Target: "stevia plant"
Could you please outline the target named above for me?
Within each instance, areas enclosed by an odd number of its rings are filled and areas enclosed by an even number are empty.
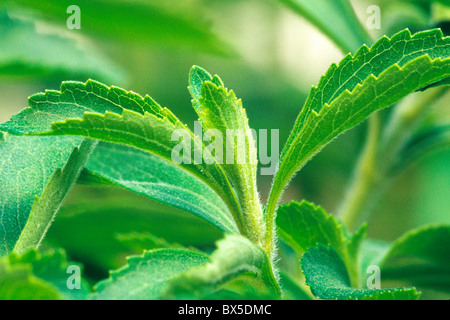
[[[408,281],[419,287],[430,287],[449,292],[450,258],[450,225],[435,225],[410,231],[391,244],[367,239],[367,224],[361,224],[370,214],[367,204],[377,198],[381,187],[418,155],[448,141],[448,128],[440,127],[424,134],[416,130],[427,108],[445,94],[450,77],[450,40],[438,28],[416,33],[404,30],[389,38],[384,36],[369,47],[371,40],[360,25],[347,1],[336,7],[333,1],[321,1],[313,8],[302,0],[291,0],[285,2],[313,22],[346,52],[357,52],[345,56],[339,64],[333,64],[312,89],[283,148],[267,202],[263,204],[257,189],[257,152],[243,104],[218,76],[194,65],[189,74],[189,91],[192,97],[192,104],[204,131],[216,130],[224,136],[227,130],[242,130],[244,143],[233,151],[234,160],[244,156],[246,163],[224,164],[206,142],[166,108],[159,105],[154,99],[92,80],[86,82],[64,81],[59,91],[49,90],[30,97],[28,107],[0,126],[0,186],[1,221],[0,228],[0,298],[5,299],[255,299],[418,299],[420,294],[415,287],[367,288],[367,271],[372,265],[382,269],[384,279]],[[212,252],[173,243],[146,233],[119,235],[121,242],[144,250],[143,255],[129,257],[126,265],[95,285],[91,292],[89,281],[82,280],[78,289],[72,291],[67,285],[67,268],[72,265],[61,250],[37,250],[68,193],[76,182],[120,188],[188,212],[214,226],[224,234]],[[283,193],[291,180],[306,163],[337,136],[368,119],[370,124],[367,143],[355,172],[354,179],[337,218],[320,207],[307,201],[281,204]],[[344,30],[332,29],[324,19],[323,10],[348,17]],[[296,259],[294,265],[302,274],[292,274],[283,268],[286,247]],[[394,106],[386,127],[382,126],[377,111]],[[173,163],[173,151],[180,147],[191,152],[183,153],[184,161],[178,164]],[[187,133],[184,139],[172,139],[177,130]],[[206,155],[209,161],[198,162],[197,154]],[[109,204],[99,202],[98,208]]]

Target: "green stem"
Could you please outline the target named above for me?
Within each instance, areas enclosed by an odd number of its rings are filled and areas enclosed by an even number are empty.
[[[275,254],[276,246],[276,241],[275,216],[279,198],[280,199],[282,191],[282,188],[276,188],[276,186],[272,186],[271,192],[270,192],[265,213],[266,229],[264,239],[264,243],[263,248],[267,254],[270,260],[273,262]],[[272,191],[276,190],[275,192]]]
[[[378,173],[376,161],[380,134],[380,119],[378,114],[374,114],[369,120],[369,125],[368,136],[365,147],[358,162],[355,173],[355,177],[344,199],[345,199],[339,211],[339,215],[341,220],[346,227],[351,230],[360,222],[361,214],[366,206],[372,194],[374,189],[379,181]]]

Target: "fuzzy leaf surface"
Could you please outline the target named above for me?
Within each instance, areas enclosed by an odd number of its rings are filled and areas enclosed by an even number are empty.
[[[133,92],[129,92],[116,87],[108,87],[98,82],[90,80],[85,83],[75,82],[63,82],[60,91],[48,91],[30,97],[29,101],[30,107],[12,117],[10,121],[0,126],[0,128],[13,134],[66,135],[75,135],[88,137],[115,143],[129,145],[156,155],[172,162],[172,153],[177,146],[189,151],[182,156],[188,161],[181,166],[208,184],[218,193],[227,205],[241,230],[245,229],[240,217],[240,208],[231,185],[223,170],[216,161],[211,164],[195,162],[195,154],[203,155],[204,147],[200,138],[196,136],[167,109],[163,108],[148,96],[143,97]],[[175,130],[180,130],[182,136],[174,136]]]
[[[201,253],[179,249],[159,249],[161,250],[147,251],[141,256],[136,256],[128,258],[128,264],[120,270],[111,272],[110,278],[97,284],[96,291],[92,299],[101,300],[119,300],[124,299],[131,300],[151,300],[160,298],[162,292],[170,280],[192,268],[200,267],[209,261],[208,256]]]
[[[358,263],[360,247],[366,235],[366,227],[364,226],[353,235],[348,235],[342,224],[329,214],[322,208],[306,201],[299,203],[294,201],[279,208],[277,214],[278,235],[301,255],[305,253],[310,248],[319,245],[330,246],[340,255],[351,275],[352,279],[352,284],[356,286],[359,275],[359,267]]]
[[[281,293],[273,275],[268,257],[262,249],[256,246],[246,238],[236,235],[226,235],[225,238],[217,242],[217,248],[210,257],[210,262],[199,268],[192,270],[173,279],[164,294],[164,298],[175,299],[190,299],[199,298],[217,291],[228,282],[244,275],[249,275],[251,280],[258,289],[259,294],[266,293],[274,297],[279,297]]]
[[[93,175],[92,179],[114,184],[136,193],[192,213],[210,222],[223,231],[233,233],[239,232],[232,216],[220,197],[204,182],[188,172],[168,161],[147,152],[134,148],[122,145],[100,142],[85,165],[86,174]]]
[[[190,71],[189,90],[192,96],[193,106],[198,115],[205,133],[218,143],[214,155],[222,165],[236,190],[243,207],[243,215],[246,222],[254,231],[258,230],[260,234],[254,236],[257,241],[263,232],[263,221],[262,212],[260,208],[256,182],[257,168],[257,154],[255,142],[251,131],[246,113],[241,100],[237,98],[234,92],[225,88],[222,81],[217,75],[212,76],[205,70],[195,65]],[[229,135],[231,131],[233,135]]]
[[[344,263],[337,252],[330,246],[319,245],[311,248],[304,254],[301,260],[302,264],[302,268],[306,278],[306,283],[310,286],[313,293],[317,298],[322,299],[357,300],[415,300],[419,298],[420,294],[418,294],[414,288],[374,289],[356,289],[351,287],[347,270]]]
[[[89,146],[85,145],[82,138],[72,137],[20,137],[5,135],[0,141],[0,215],[1,219],[0,230],[0,256],[5,255],[13,250],[22,234],[30,216],[34,216],[43,223],[42,227],[47,227],[53,217],[65,195],[76,180],[78,172],[83,166],[83,159],[89,152]],[[79,155],[78,151],[73,150],[83,146],[83,154],[77,162],[75,153]],[[66,170],[61,171],[71,159],[71,163]]]

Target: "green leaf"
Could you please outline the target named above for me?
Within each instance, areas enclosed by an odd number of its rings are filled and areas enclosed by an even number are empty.
[[[29,267],[20,265],[12,267],[8,264],[0,260],[0,300],[58,300],[63,298],[54,287],[33,275]]]
[[[65,196],[76,179],[84,163],[85,158],[89,153],[92,142],[83,142],[82,138],[68,137],[17,137],[6,135],[0,143],[0,185],[9,187],[1,190],[0,197],[1,208],[0,213],[2,224],[0,224],[0,255],[5,255],[13,250],[16,245],[19,252],[38,245]],[[21,244],[16,242],[23,236]],[[33,229],[36,224],[40,224],[38,228]]]
[[[447,226],[427,226],[409,232],[394,242],[381,261],[382,266],[392,264],[394,259],[403,256],[410,256],[417,257],[441,266],[449,268],[450,264],[450,253],[448,249],[450,245],[450,226],[446,225]]]
[[[197,113],[201,113],[202,107],[200,100],[202,96],[202,90],[204,82],[208,81],[214,84],[218,87],[223,87],[224,85],[221,79],[217,75],[213,76],[204,69],[198,66],[193,66],[190,71],[189,78],[189,85],[188,89],[192,97],[192,103],[194,108]]]
[[[392,280],[401,280],[416,286],[437,288],[449,291],[450,287],[445,280],[450,277],[450,256],[448,250],[450,243],[450,226],[446,225],[441,226],[425,226],[407,233],[391,244],[372,240],[368,240],[363,244],[361,268],[364,275],[368,266],[373,265],[378,265],[382,272],[383,279]],[[365,282],[364,278],[361,282]]]
[[[188,172],[166,160],[146,152],[127,146],[101,142],[90,157],[85,166],[88,175],[95,175],[90,179],[99,179],[104,183],[110,183],[150,198],[173,206],[192,213],[210,222],[223,231],[233,233],[239,232],[232,216],[220,197],[205,183]]]
[[[413,264],[409,265],[403,265],[383,268],[382,273],[382,277],[386,280],[401,281],[401,283],[407,283],[419,288],[423,291],[431,289],[450,294],[450,273],[449,268],[437,267],[436,265],[428,264]]]
[[[425,129],[414,136],[408,141],[400,151],[396,161],[391,164],[390,172],[400,172],[426,155],[430,153],[449,146],[450,144],[450,124],[445,125],[435,125]]]
[[[370,45],[372,41],[370,37],[356,16],[351,4],[348,0],[317,0],[313,1],[307,0],[279,0],[308,20],[334,41],[344,52],[355,52],[361,45],[365,44]]]
[[[450,255],[447,249],[450,244],[450,226],[446,225],[432,225],[422,227],[408,232],[391,244],[374,240],[366,241],[363,246],[364,256],[363,260],[367,261],[363,267],[371,264],[375,264],[383,267],[395,264],[396,259],[404,257],[414,257],[422,259],[427,262],[431,262],[447,268],[450,264]]]
[[[87,282],[80,278],[80,288],[69,289],[67,285],[68,278],[72,275],[68,271],[68,266],[76,266],[82,269],[78,265],[67,261],[66,254],[61,250],[53,250],[40,253],[35,250],[32,250],[20,255],[13,253],[4,258],[12,268],[21,267],[29,267],[33,275],[55,288],[60,296],[65,299],[75,299],[77,300],[86,299],[90,291],[90,288]],[[28,294],[32,295],[33,293],[29,291]]]
[[[80,32],[99,38],[131,45],[163,44],[170,47],[180,46],[221,55],[229,55],[231,51],[230,47],[211,32],[210,23],[201,16],[201,8],[191,5],[187,6],[180,3],[175,4],[156,1],[133,1],[132,5],[126,1],[117,1],[105,2],[101,0],[79,0],[75,3],[68,0],[50,0],[38,5],[34,0],[16,0],[5,2],[14,8],[18,6],[31,9],[39,13],[44,18],[52,22],[65,26],[71,14],[66,14],[68,7],[75,4],[81,9],[81,27]]]
[[[73,151],[64,167],[55,171],[41,195],[35,199],[26,224],[23,229],[14,249],[15,252],[21,253],[29,249],[38,247],[43,239],[58,211],[63,201],[77,179],[82,169],[84,164],[95,146],[95,141],[86,139],[77,147]]]
[[[22,255],[13,253],[5,257],[0,258],[0,300],[19,300],[74,299],[85,299],[89,292],[89,286],[84,280],[80,279],[80,288],[69,289],[67,285],[68,278],[71,274],[67,273],[68,267],[75,264],[67,262],[65,253],[60,250],[55,250],[39,253],[35,250],[31,250]]]
[[[116,269],[124,265],[124,257],[143,253],[141,248],[133,248],[117,239],[119,234],[141,233],[150,233],[171,243],[177,243],[186,247],[192,246],[207,250],[214,247],[214,242],[223,237],[223,233],[210,223],[189,213],[119,188],[109,188],[77,185],[73,190],[58,214],[44,241],[47,246],[64,247],[70,256],[86,265],[86,272],[90,272],[89,276],[98,279],[104,278],[107,270]]]
[[[79,41],[56,34],[38,32],[34,23],[29,21],[12,18],[4,11],[0,9],[0,42],[9,44],[0,51],[0,75],[9,77],[26,76],[37,76],[41,77],[60,76],[72,78],[83,78],[94,77],[106,81],[123,81],[124,73],[106,57],[90,46]]]
[[[182,246],[177,244],[173,244],[168,242],[164,239],[147,232],[143,233],[134,232],[130,233],[122,234],[117,234],[116,239],[123,245],[131,249],[129,251],[138,252],[142,252],[146,250],[160,249],[165,248],[182,248]]]
[[[75,82],[63,82],[60,91],[50,91],[32,96],[29,100],[30,107],[12,117],[10,121],[0,126],[0,128],[13,134],[74,135],[85,136],[101,140],[132,146],[154,154],[172,162],[172,154],[178,146],[188,151],[182,156],[188,161],[181,166],[204,181],[218,193],[227,205],[237,223],[240,230],[245,232],[245,226],[242,221],[239,204],[228,179],[219,164],[215,161],[208,165],[204,160],[200,163],[195,161],[197,154],[203,155],[204,147],[200,137],[196,136],[167,109],[160,106],[149,96],[143,97],[135,93],[126,91],[116,87],[108,87],[95,81],[90,80],[85,83]],[[181,141],[174,133],[176,129],[182,136]]]
[[[305,163],[338,135],[360,123],[377,110],[390,106],[408,94],[446,78],[450,76],[450,37],[444,38],[440,30],[432,30],[418,33],[412,36],[409,31],[405,30],[397,34],[391,39],[383,37],[370,49],[366,46],[361,47],[354,56],[348,54],[337,67],[334,63],[320,81],[318,87],[313,87],[304,107],[300,113],[280,157],[279,167],[274,179],[267,207],[267,214],[269,222],[273,217],[277,202],[284,189],[295,173],[303,167]]]
[[[302,268],[306,278],[306,283],[310,286],[313,293],[318,299],[334,299],[357,300],[414,300],[419,298],[419,295],[414,288],[378,289],[356,289],[351,287],[350,281],[346,267],[339,255],[331,246],[327,247],[323,245],[310,248],[301,258]]]
[[[189,89],[193,98],[193,104],[206,135],[210,133],[217,143],[218,136],[222,138],[214,154],[226,172],[242,203],[245,223],[253,232],[251,236],[254,241],[260,240],[264,231],[262,211],[260,205],[256,182],[257,168],[257,154],[254,140],[249,125],[247,116],[241,100],[237,98],[232,90],[228,91],[216,74],[213,78],[207,71],[195,65],[190,72]],[[228,132],[233,132],[236,136],[229,136]]]
[[[359,255],[359,247],[366,235],[366,229],[364,226],[352,236],[348,236],[346,231],[342,224],[335,219],[332,215],[326,213],[324,209],[308,202],[304,201],[300,203],[294,201],[286,205],[280,206],[277,213],[277,217],[278,235],[301,255],[305,253],[310,248],[320,244],[333,247],[343,260],[351,276],[352,285],[357,286],[359,283],[359,267],[358,263]]]
[[[110,278],[97,284],[95,293],[92,299],[103,300],[117,300],[121,299],[134,300],[151,300],[160,298],[162,292],[170,280],[187,271],[193,268],[200,267],[209,261],[208,256],[202,253],[178,249],[159,249],[161,250],[147,251],[141,256],[137,256],[128,258],[128,265],[117,271],[111,272]]]
[[[340,133],[358,124],[369,116],[373,112],[393,104],[408,94],[428,85],[448,77],[450,73],[450,37],[443,38],[442,33],[438,30],[434,30],[418,33],[412,36],[407,30],[397,34],[391,39],[386,37],[382,38],[370,49],[364,46],[353,56],[349,55],[342,60],[338,66],[333,65],[321,79],[318,86],[313,88],[304,107],[298,117],[291,134],[281,156],[278,180],[288,181],[292,177],[292,173],[301,168],[308,159]]]
[[[217,250],[213,252],[210,258],[210,262],[201,267],[180,275],[171,281],[170,285],[166,290],[163,297],[170,299],[188,299],[201,298],[217,291],[228,282],[244,275],[248,275],[260,294],[264,293],[276,297],[280,296],[280,290],[272,272],[270,261],[264,251],[246,238],[236,235],[227,235],[224,239],[217,242]]]
[[[333,246],[341,255],[346,249],[346,245],[347,239],[345,235],[344,228],[332,215],[326,213],[324,209],[306,201],[299,203],[294,201],[288,204],[283,205],[278,208],[277,218],[278,234],[284,241],[292,247],[300,254],[305,253],[309,248],[320,244]]]
[[[450,6],[450,0],[408,0],[406,1],[417,5],[421,5],[425,7],[430,7],[432,3],[437,2]],[[407,0],[398,0],[398,2],[404,2]],[[384,3],[387,0],[383,0]]]
[[[280,280],[281,286],[283,290],[283,299],[298,300],[311,300],[311,294],[306,292],[305,289],[300,286],[300,284],[286,273],[281,271],[280,274]]]

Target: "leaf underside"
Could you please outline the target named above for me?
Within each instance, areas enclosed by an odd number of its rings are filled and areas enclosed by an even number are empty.
[[[85,174],[102,183],[110,183],[150,198],[170,205],[192,213],[210,222],[221,230],[230,233],[235,233],[239,232],[233,219],[222,199],[208,186],[198,178],[166,160],[138,149],[122,145],[100,142],[89,159],[85,166]]]
[[[78,135],[134,147],[153,154],[172,162],[172,152],[177,145],[185,145],[191,154],[182,155],[192,161],[187,164],[182,164],[182,168],[193,174],[205,182],[219,194],[238,223],[239,231],[243,230],[244,226],[240,218],[240,208],[233,190],[228,179],[220,165],[216,161],[211,164],[195,162],[195,153],[204,153],[204,145],[199,137],[195,137],[191,131],[184,125],[167,109],[160,106],[149,96],[143,97],[116,87],[108,87],[95,81],[90,80],[85,83],[75,82],[62,82],[61,91],[50,91],[32,96],[29,100],[30,107],[12,117],[10,121],[4,124],[0,125],[0,129],[19,135],[29,134],[48,135]],[[180,141],[172,139],[175,130],[180,130],[188,136]]]

